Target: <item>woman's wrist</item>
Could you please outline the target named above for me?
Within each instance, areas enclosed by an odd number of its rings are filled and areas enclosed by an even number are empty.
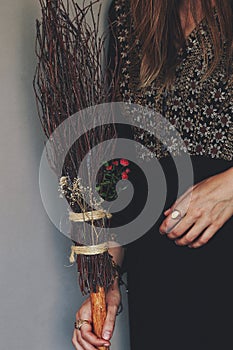
[[[116,275],[112,283],[111,287],[112,291],[113,289],[116,290],[114,289],[119,289],[120,287],[119,277],[117,276]]]

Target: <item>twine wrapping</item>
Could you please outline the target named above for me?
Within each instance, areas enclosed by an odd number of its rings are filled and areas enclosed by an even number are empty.
[[[88,246],[71,246],[71,254],[69,259],[71,264],[75,262],[75,255],[94,255],[101,254],[107,251],[108,249],[108,244],[106,243],[101,243],[103,244]]]
[[[108,244],[106,243],[101,243],[103,244],[88,246],[71,246],[71,254],[69,259],[71,264],[75,262],[75,255],[94,255],[101,254],[107,251],[108,249]],[[96,220],[100,219],[105,217],[110,218],[112,217],[112,214],[102,210],[96,210],[94,211],[89,211],[80,213],[70,212],[69,215],[69,220],[73,222],[80,222]]]
[[[107,217],[107,218],[111,218],[112,216],[112,214],[102,210],[97,210],[93,211],[89,211],[80,213],[70,212],[69,215],[69,220],[73,222],[80,222],[96,220],[101,219]]]

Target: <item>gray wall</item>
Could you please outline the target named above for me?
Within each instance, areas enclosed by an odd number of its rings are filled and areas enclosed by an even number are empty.
[[[61,234],[52,224],[43,207],[40,196],[38,180],[39,163],[43,148],[44,137],[37,115],[32,85],[35,63],[34,45],[35,37],[35,19],[40,17],[39,0],[1,0],[0,7],[0,40],[1,44],[0,69],[0,96],[1,116],[0,139],[0,192],[1,196],[0,215],[1,222],[0,249],[0,301],[1,305],[0,330],[0,350],[16,349],[21,350],[64,350],[73,349],[71,339],[75,314],[82,300],[77,282],[76,266],[64,267],[69,264],[68,258],[70,245],[69,239]],[[122,289],[125,310],[118,318],[111,350],[129,349],[127,302],[125,290]],[[104,3],[106,11],[109,4],[107,0]]]

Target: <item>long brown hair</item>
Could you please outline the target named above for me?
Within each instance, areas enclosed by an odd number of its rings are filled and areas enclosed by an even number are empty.
[[[181,46],[185,39],[181,24],[180,15],[180,9],[182,4],[188,3],[188,0],[131,0],[131,9],[133,16],[136,32],[142,44],[142,57],[140,75],[141,86],[144,87],[148,85],[159,76],[162,76],[165,85],[170,83],[174,74],[174,70],[177,63],[177,47]],[[200,0],[200,7],[202,15],[206,20],[212,37],[213,43],[214,57],[207,73],[207,77],[216,67],[221,57],[223,46],[222,44],[223,40],[227,42],[227,47],[229,60],[228,65],[230,65],[232,50],[233,28],[233,0],[215,0],[214,7],[217,12],[218,23],[216,20],[213,9],[213,0]],[[195,23],[198,24],[197,7],[197,0],[189,0],[191,13]]]

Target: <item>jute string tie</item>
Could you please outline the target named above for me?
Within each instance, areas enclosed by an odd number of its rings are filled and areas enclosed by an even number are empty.
[[[94,255],[101,254],[107,251],[108,249],[108,245],[107,243],[103,243],[98,245],[84,246],[71,246],[71,254],[69,259],[71,264],[75,262],[75,255]],[[110,218],[112,217],[112,214],[102,210],[97,210],[93,211],[89,211],[80,213],[69,212],[69,217],[70,221],[75,222],[83,222],[101,219],[105,217]]]
[[[71,264],[75,262],[75,255],[93,255],[102,254],[107,251],[108,251],[108,244],[106,243],[101,243],[103,244],[88,246],[71,246],[71,254],[69,259]]]
[[[102,210],[96,210],[94,211],[90,211],[79,213],[71,212],[69,213],[69,217],[70,221],[75,222],[80,222],[96,220],[101,219],[107,217],[107,218],[111,218],[112,216],[112,214]]]

